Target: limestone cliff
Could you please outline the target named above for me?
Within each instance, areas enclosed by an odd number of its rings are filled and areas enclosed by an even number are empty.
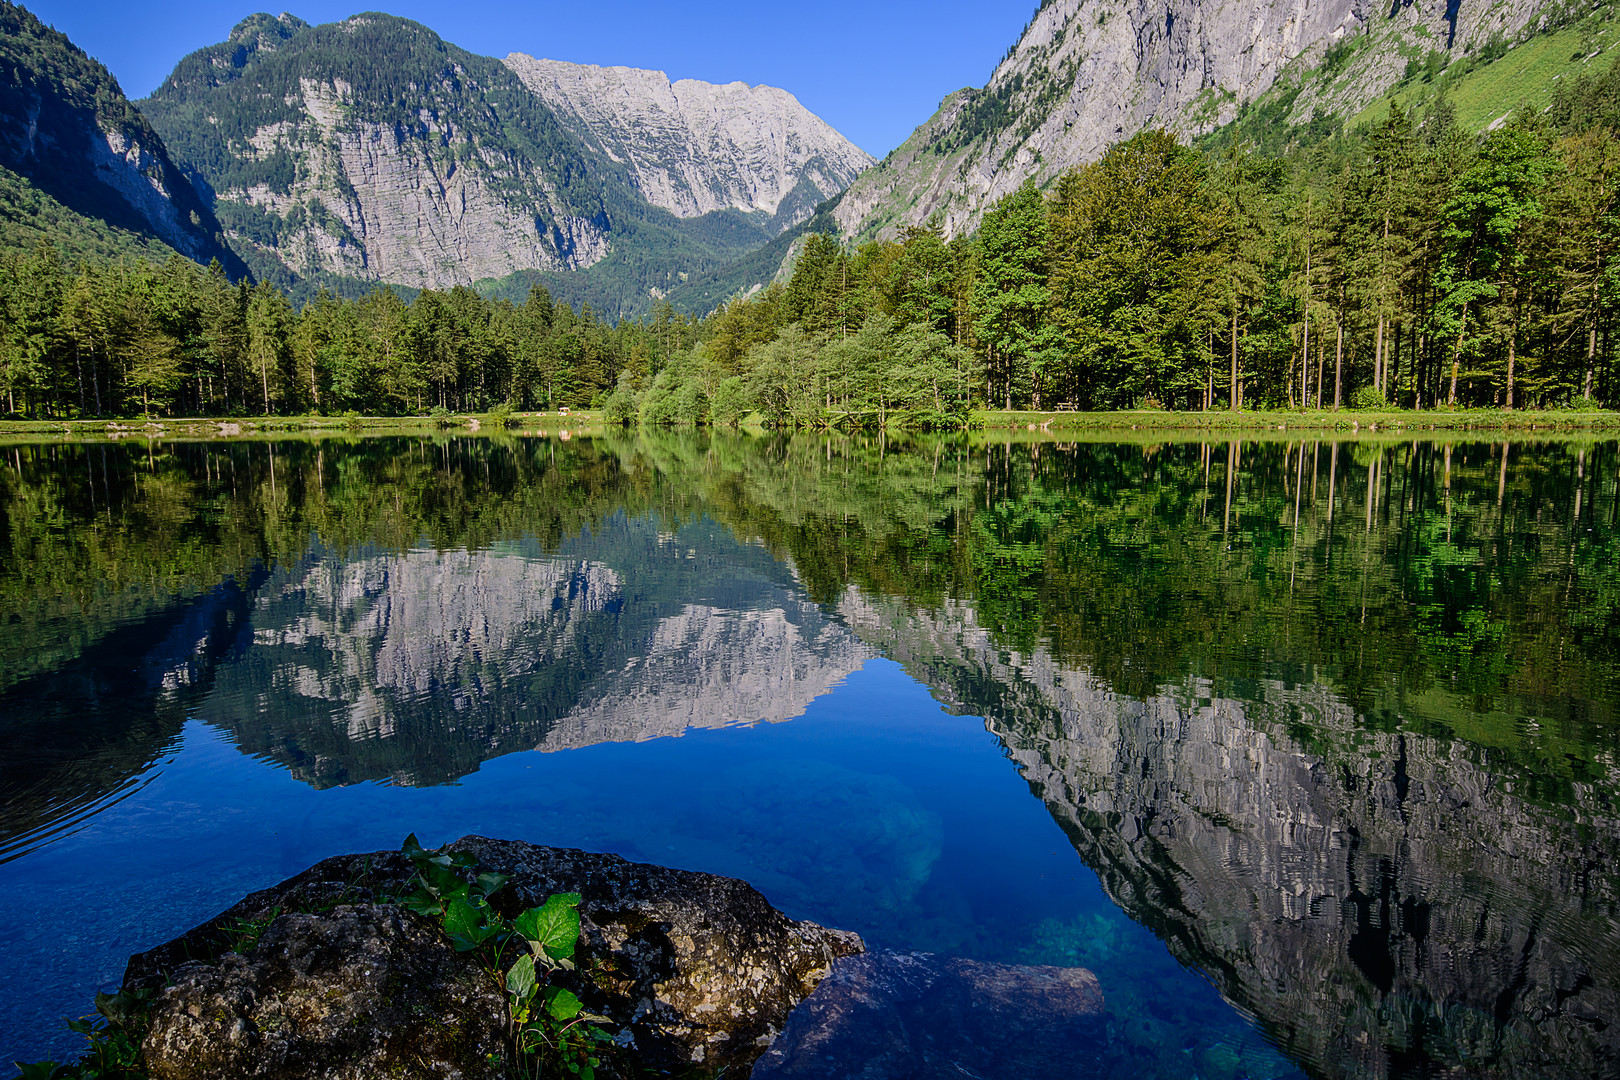
[[[589,144],[627,167],[645,200],[685,219],[728,208],[770,216],[773,235],[807,219],[819,203],[843,191],[874,160],[783,90],[735,82],[721,86],[687,78],[672,82],[663,72],[568,63],[513,53],[504,62]]]
[[[937,113],[884,161],[858,179],[835,209],[840,230],[852,237],[891,235],[900,227],[940,217],[948,236],[974,229],[984,209],[1032,177],[1042,182],[1099,157],[1109,146],[1149,127],[1164,126],[1188,138],[1223,124],[1279,81],[1316,68],[1330,49],[1345,43],[1343,66],[1304,89],[1293,108],[1306,121],[1317,110],[1351,114],[1383,94],[1400,79],[1408,60],[1434,48],[1455,56],[1481,49],[1495,34],[1510,38],[1537,24],[1545,0],[1324,0],[1047,0],[983,89],[962,90],[946,98]]]
[[[315,28],[291,17],[254,16],[238,25],[227,42],[187,56],[142,107],[186,164],[213,189],[218,215],[250,262],[272,276],[326,274],[419,287],[447,287],[527,269],[570,269],[589,266],[606,255],[612,223],[587,152],[504,66],[450,46],[424,27],[392,16],[369,14]]]
[[[127,99],[107,69],[21,7],[0,2],[0,167],[15,173],[76,214],[126,232],[158,240],[179,253],[202,262],[217,258],[236,276],[243,266],[225,245],[214,216],[170,158],[164,142]]]

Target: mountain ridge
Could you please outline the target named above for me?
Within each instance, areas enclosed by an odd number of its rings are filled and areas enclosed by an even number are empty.
[[[672,80],[662,71],[541,59],[514,51],[503,61],[589,144],[629,168],[644,199],[685,219],[728,208],[768,216],[767,231],[774,236],[810,217],[817,205],[841,191],[875,161],[781,88],[737,82],[714,84],[695,79]]]
[[[1103,0],[1046,0],[983,88],[957,91],[892,154],[857,180],[841,197],[833,213],[843,235],[858,240],[895,236],[901,228],[938,219],[947,237],[973,231],[984,210],[1032,177],[1044,185],[1063,172],[1096,160],[1108,147],[1152,126],[1167,127],[1185,142],[1225,125],[1284,78],[1319,69],[1330,56],[1344,66],[1291,102],[1295,123],[1329,110],[1353,115],[1398,84],[1414,58],[1436,50],[1451,58],[1476,53],[1492,41],[1535,32],[1556,6],[1546,0],[1403,0],[1392,5],[1362,0],[1212,0],[1132,0],[1122,9]]]
[[[174,251],[200,262],[218,259],[235,278],[246,270],[226,244],[211,210],[171,158],[164,141],[126,96],[109,70],[21,6],[0,1],[0,142],[0,165],[8,174],[8,216],[28,217],[47,210],[58,228],[71,229],[74,241],[98,249]]]

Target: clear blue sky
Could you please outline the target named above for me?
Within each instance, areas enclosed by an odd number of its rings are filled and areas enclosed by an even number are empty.
[[[981,86],[1037,7],[1037,0],[829,0],[817,5],[731,0],[706,3],[660,3],[655,0],[596,0],[571,4],[405,0],[380,4],[375,0],[295,0],[285,9],[313,23],[334,21],[363,10],[381,10],[417,20],[469,51],[500,57],[514,51],[566,61],[660,69],[672,75],[722,83],[737,80],[781,86],[863,148],[880,158],[929,117],[945,95],[964,86]],[[156,4],[126,0],[22,0],[28,8],[109,67],[131,99],[148,95],[185,53],[224,40],[235,23],[257,9],[253,1],[165,0]]]

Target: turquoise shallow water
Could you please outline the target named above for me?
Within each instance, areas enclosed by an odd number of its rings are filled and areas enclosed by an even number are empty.
[[[852,929],[881,947],[1093,969],[1108,1000],[1112,1077],[1620,1076],[1620,809],[1620,543],[1620,455],[1612,444],[974,445],[647,435],[585,442],[438,440],[18,449],[0,470],[0,889],[0,1061],[67,1055],[76,1042],[59,1024],[120,978],[124,960],[325,856],[480,832],[746,878],[789,914]]]

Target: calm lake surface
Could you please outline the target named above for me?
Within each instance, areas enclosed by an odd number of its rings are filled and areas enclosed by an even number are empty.
[[[872,945],[1094,970],[1107,997],[1117,1078],[1620,1076],[1620,447],[1614,443],[1305,442],[1138,444],[765,437],[659,433],[602,437],[0,446],[0,1061],[70,1055],[77,1042],[60,1024],[121,977],[124,960],[329,854],[395,847],[411,831],[434,845],[473,831],[747,878],[788,913],[859,931]]]

